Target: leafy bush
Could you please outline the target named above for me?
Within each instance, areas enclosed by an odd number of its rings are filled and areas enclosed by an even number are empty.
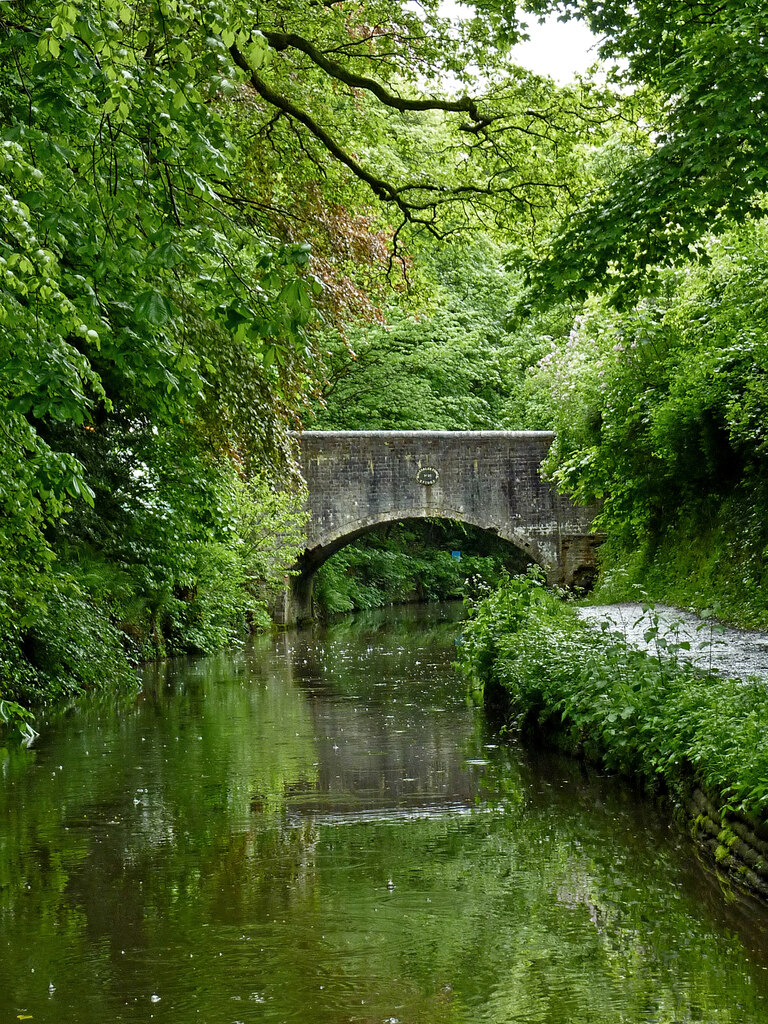
[[[623,567],[657,599],[700,608],[718,602],[724,615],[746,625],[768,625],[768,565],[764,554],[768,551],[768,419],[765,414],[768,391],[768,305],[763,285],[768,267],[768,218],[760,217],[706,241],[706,260],[660,270],[659,287],[626,310],[616,309],[602,296],[588,298],[566,342],[555,342],[532,375],[534,383],[548,395],[555,414],[557,437],[547,461],[548,471],[557,485],[583,502],[602,501],[599,524],[609,535],[605,564],[609,571]],[[625,597],[613,580],[611,592]]]
[[[10,574],[0,571],[0,694],[14,735],[23,738],[31,707],[90,691],[124,689],[136,684],[135,664],[152,658],[183,653],[210,652],[243,640],[252,629],[269,626],[266,600],[270,589],[283,584],[283,573],[296,558],[302,542],[303,494],[297,487],[278,491],[258,477],[244,483],[231,468],[221,467],[209,483],[214,524],[206,525],[201,515],[192,523],[183,507],[168,515],[167,493],[156,487],[138,507],[120,512],[121,531],[91,519],[87,510],[79,510],[79,530],[61,533],[56,544],[59,556],[38,580],[32,573],[24,602],[4,600]]]
[[[9,670],[0,689],[0,695],[13,703],[38,704],[71,696],[84,691],[131,686],[136,680],[121,641],[121,635],[104,608],[95,604],[68,577],[58,579],[56,589],[49,594],[44,612],[17,637],[18,646],[12,645],[6,637],[3,649],[5,668]]]
[[[532,728],[549,734],[559,745],[597,761],[609,769],[643,779],[649,787],[665,786],[674,794],[682,795],[695,780],[726,808],[762,818],[768,813],[768,736],[763,725],[768,718],[768,693],[764,686],[707,674],[675,659],[675,642],[661,633],[655,612],[649,606],[645,638],[654,644],[654,655],[636,650],[604,624],[602,633],[579,622],[572,608],[544,590],[537,578],[516,576],[475,606],[464,631],[459,665],[470,683],[497,687],[508,696],[510,726],[522,730]]]

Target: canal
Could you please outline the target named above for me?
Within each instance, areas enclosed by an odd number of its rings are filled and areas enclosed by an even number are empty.
[[[139,699],[88,701],[50,719],[33,748],[0,752],[0,1022],[159,1022],[349,1024],[667,1024],[768,1022],[768,913],[748,899],[722,889],[663,811],[615,780],[499,735],[481,710],[467,703],[453,669],[460,606],[411,606],[254,641],[246,650],[204,659],[172,661],[147,670]]]

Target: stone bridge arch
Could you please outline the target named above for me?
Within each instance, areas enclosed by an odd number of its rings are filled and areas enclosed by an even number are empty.
[[[543,550],[544,546],[531,540],[524,531],[513,527],[501,528],[488,524],[486,517],[467,512],[463,509],[453,508],[445,504],[425,506],[396,508],[389,511],[376,513],[343,525],[336,530],[334,535],[328,535],[323,542],[305,551],[300,559],[300,567],[305,571],[313,572],[338,550],[379,526],[415,519],[448,519],[486,530],[515,545],[546,569],[549,565],[548,552]]]
[[[308,488],[309,518],[306,530],[306,545],[279,618],[288,623],[312,618],[311,594],[313,573],[336,550],[379,525],[407,519],[443,518],[461,521],[494,533],[520,548],[546,569],[549,582],[569,587],[593,567],[599,538],[590,530],[595,510],[577,506],[541,477],[540,468],[554,438],[553,432],[533,431],[306,431],[300,437],[301,469]]]

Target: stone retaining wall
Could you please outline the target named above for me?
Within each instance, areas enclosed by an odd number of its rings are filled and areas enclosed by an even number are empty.
[[[768,828],[764,823],[752,820],[740,814],[731,812],[721,815],[712,801],[700,788],[694,788],[685,804],[691,833],[706,853],[708,858],[717,869],[727,873],[733,880],[760,896],[763,900],[768,900]]]

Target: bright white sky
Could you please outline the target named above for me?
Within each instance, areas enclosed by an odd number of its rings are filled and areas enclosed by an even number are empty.
[[[550,76],[561,85],[572,81],[575,74],[583,72],[597,59],[596,46],[598,40],[581,21],[559,22],[553,15],[540,25],[534,18],[528,28],[530,41],[517,45],[511,52],[512,59],[517,63],[539,74]],[[460,7],[455,0],[443,0],[441,11],[443,16],[453,19],[466,17],[469,13],[467,6]]]
[[[539,74],[550,76],[560,84],[572,81],[576,73],[582,73],[597,60],[596,46],[598,41],[585,24],[579,21],[560,22],[552,17],[540,25],[535,20],[528,28],[530,40],[520,44],[511,51],[513,60]]]

